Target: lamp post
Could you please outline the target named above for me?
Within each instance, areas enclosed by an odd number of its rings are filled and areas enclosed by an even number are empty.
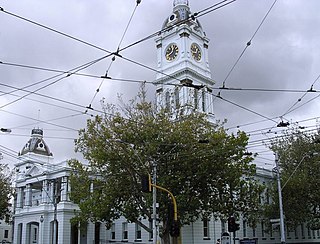
[[[282,196],[282,192],[280,176],[280,171],[278,159],[278,153],[275,153],[275,162],[276,166],[277,182],[278,190],[279,200],[279,204],[280,220],[280,224],[281,240],[281,244],[285,244],[285,233],[284,218],[283,211]]]
[[[153,199],[152,197],[153,203],[153,244],[157,244],[157,234],[158,236],[157,229],[157,200],[156,202],[157,196],[157,191],[156,187],[153,187]],[[152,163],[153,169],[153,184],[157,185],[157,166],[156,162],[154,162]]]

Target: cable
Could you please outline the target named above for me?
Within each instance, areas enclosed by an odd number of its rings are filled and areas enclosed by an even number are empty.
[[[108,74],[110,70],[112,65],[115,60],[116,55],[114,55],[113,58],[112,58],[108,68],[107,69],[105,75],[101,81],[100,84],[96,90],[96,91],[90,103],[87,108],[90,109],[92,108],[92,104],[100,90],[105,80],[105,78],[108,78]],[[137,1],[137,3],[132,13],[128,23],[121,38],[117,48],[116,54],[120,53],[119,52],[120,47],[125,36],[132,21],[134,15],[138,6],[141,2],[142,1]],[[87,113],[87,110],[86,111]]]
[[[160,34],[180,25],[187,23],[191,20],[195,19],[197,13],[196,13],[188,18],[188,19],[180,21],[171,26],[165,28],[152,34],[133,43],[128,45],[125,47],[120,49],[115,53],[113,53],[103,48],[97,46],[85,41],[62,32],[38,23],[36,22],[20,16],[9,12],[0,7],[0,11],[15,17],[33,24],[46,29],[54,32],[77,41],[89,46],[93,47],[99,50],[109,53],[110,55],[114,55],[123,58],[125,58],[118,54],[123,51],[140,43],[155,37],[159,35]],[[213,8],[214,7],[219,5],[226,1],[227,0],[224,0],[205,9],[206,10],[212,8],[211,10],[204,13],[197,17],[203,16],[211,12],[227,5],[235,1],[235,0],[231,1],[231,2],[219,7]],[[141,64],[137,62],[133,62],[133,60],[125,59],[128,61],[149,69],[164,75],[173,79],[177,79],[176,78],[165,74],[149,67],[145,65],[141,65]],[[137,1],[137,5],[142,1],[139,1],[141,0]],[[200,13],[203,11],[199,11]]]
[[[260,23],[252,36],[248,42],[247,42],[245,47],[232,67],[223,81],[223,82],[222,86],[225,87],[226,80],[228,79],[230,75],[233,71],[237,65],[247,49],[251,44],[253,40],[257,33],[260,29],[267,17],[273,8],[277,1],[278,0],[274,0],[273,4],[271,6]]]
[[[219,95],[214,95],[215,97],[220,98],[220,99],[233,105],[243,109],[247,111],[257,115],[273,122],[277,122],[273,119],[271,118],[269,118],[263,115],[252,110],[240,105],[233,102],[229,100],[223,98],[218,94]]]
[[[38,91],[46,88],[68,77],[69,77],[75,73],[76,73],[91,66],[96,63],[104,59],[110,55],[108,55],[103,57],[87,63],[83,65],[77,67],[73,69],[64,77],[62,77],[48,84],[36,89],[36,90],[28,92],[27,94],[15,100],[1,106],[0,105],[0,109],[1,109],[18,101],[21,100],[26,97],[37,92]],[[52,77],[47,79],[46,80],[52,79]],[[58,76],[53,76],[56,77]],[[42,80],[41,82],[43,82]]]
[[[63,128],[74,131],[78,131],[78,130],[65,126],[59,125],[52,123],[41,120],[35,119],[36,118],[26,116],[11,112],[1,109],[0,110],[0,111],[13,115],[28,119],[39,122],[46,124],[51,125],[58,127]]]

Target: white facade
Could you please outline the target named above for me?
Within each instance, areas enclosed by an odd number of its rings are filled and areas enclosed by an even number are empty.
[[[23,149],[16,164],[17,176],[15,183],[16,192],[14,218],[14,244],[96,244],[113,242],[114,243],[152,243],[152,234],[143,229],[135,223],[128,223],[123,217],[116,221],[110,230],[106,230],[103,224],[88,224],[87,228],[83,230],[78,229],[78,226],[71,226],[70,220],[79,209],[77,205],[71,202],[69,198],[70,186],[69,181],[70,169],[66,162],[55,163],[53,156],[43,139],[43,130],[34,129],[30,139]],[[209,119],[214,120],[212,88],[214,84],[209,67],[208,56],[209,41],[200,24],[196,19],[189,22],[184,22],[191,14],[188,0],[174,0],[172,14],[165,20],[161,34],[156,38],[158,73],[155,82],[157,89],[156,97],[158,106],[167,108],[173,113],[186,113],[197,112],[206,113]],[[184,244],[215,244],[216,240],[222,238],[222,233],[228,232],[225,221],[210,219],[207,220],[199,220],[182,228],[180,242]],[[240,223],[240,229],[237,233],[235,243],[240,243],[244,240],[254,240],[260,244],[269,244],[280,243],[279,231],[265,233],[266,227],[271,223],[259,223],[256,229],[251,229],[243,219],[237,222]],[[320,231],[312,231],[301,225],[293,232],[286,233],[287,243],[320,243]],[[256,176],[263,184],[273,180],[271,171],[258,168]],[[266,192],[260,199],[266,204],[270,201]],[[150,222],[145,221],[146,226],[152,226]]]
[[[79,230],[77,226],[72,226],[69,220],[75,216],[75,211],[78,211],[78,206],[70,201],[69,194],[71,190],[69,180],[70,168],[66,162],[54,163],[53,156],[42,137],[43,131],[39,129],[33,129],[30,139],[20,153],[19,160],[15,165],[16,169],[16,176],[15,185],[16,193],[14,211],[14,243],[17,244],[70,244],[94,244],[106,239],[106,231],[103,225],[97,227],[92,224],[88,224],[86,230]]]
[[[157,74],[154,83],[157,87],[156,97],[156,101],[158,108],[165,108],[174,115],[180,113],[189,114],[195,112],[199,112],[207,114],[209,120],[213,122],[214,118],[213,104],[214,98],[212,91],[214,83],[211,77],[208,54],[209,40],[206,36],[198,19],[192,20],[189,19],[191,14],[188,1],[184,0],[180,1],[175,0],[173,6],[173,11],[163,24],[161,34],[156,38],[157,56]]]
[[[7,221],[4,220],[0,220],[0,244],[3,241],[11,242],[12,240],[12,225],[5,222]]]

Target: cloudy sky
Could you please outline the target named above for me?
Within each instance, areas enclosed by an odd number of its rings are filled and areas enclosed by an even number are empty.
[[[127,80],[152,82],[157,74],[151,70],[156,68],[156,51],[154,39],[149,39],[124,50],[121,55],[128,60],[117,58],[112,62],[111,57],[98,60],[119,48],[123,48],[160,30],[163,22],[171,13],[173,0],[142,0],[135,10],[136,0],[27,0],[0,0],[0,27],[0,127],[13,130],[10,134],[0,133],[0,151],[3,157],[2,162],[13,164],[18,153],[29,139],[31,130],[39,127],[44,129],[44,137],[57,161],[81,156],[75,154],[73,139],[77,138],[79,128],[85,127],[86,120],[101,111],[100,101],[103,97],[107,103],[117,103],[117,95],[121,93],[124,99],[134,98],[140,82],[119,81]],[[228,119],[226,126],[232,132],[240,129],[245,131],[251,136],[249,150],[260,153],[255,162],[264,167],[273,167],[273,155],[265,146],[271,138],[281,135],[285,130],[299,127],[309,131],[317,130],[319,111],[319,96],[320,53],[319,16],[320,0],[237,0],[233,2],[229,0],[230,4],[199,17],[200,22],[210,41],[209,52],[212,77],[216,82],[214,89],[216,95],[220,92],[221,98],[215,98],[215,117],[220,120]],[[198,12],[220,2],[211,0],[190,0],[191,12]],[[80,67],[93,61],[97,62],[80,71],[81,75],[71,74]],[[154,85],[148,85],[148,96],[154,100]],[[276,127],[281,121],[291,123],[288,128]],[[99,77],[106,74],[116,80],[103,80]],[[123,35],[132,15],[132,19],[125,35]],[[86,109],[90,104],[93,109],[85,113]],[[223,82],[226,89],[221,89]],[[251,39],[251,45],[246,45]],[[306,92],[312,88],[313,92]]]

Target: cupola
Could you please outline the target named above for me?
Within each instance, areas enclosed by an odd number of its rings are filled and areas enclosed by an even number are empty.
[[[33,129],[31,133],[31,137],[25,145],[19,154],[19,155],[23,155],[28,153],[32,153],[47,156],[52,156],[54,155],[50,152],[49,148],[43,139],[43,130],[38,128],[36,129],[37,128]]]

